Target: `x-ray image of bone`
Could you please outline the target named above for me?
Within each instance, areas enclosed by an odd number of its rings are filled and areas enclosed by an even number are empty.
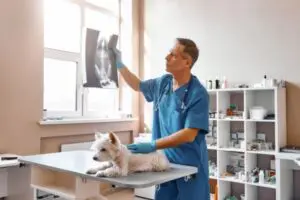
[[[84,84],[84,87],[89,87],[112,88],[118,88],[118,77],[114,55],[112,52],[112,48],[116,48],[117,41],[118,37],[115,35],[111,35],[109,39],[106,37],[101,35],[99,31],[91,29],[87,29],[86,36],[86,67],[87,83]]]
[[[110,80],[112,73],[112,67],[109,56],[108,52],[109,50],[107,45],[109,44],[105,38],[101,38],[98,44],[95,57],[95,72],[98,79],[100,83],[101,87],[106,88],[104,87],[112,88],[116,88],[116,84],[111,78]]]

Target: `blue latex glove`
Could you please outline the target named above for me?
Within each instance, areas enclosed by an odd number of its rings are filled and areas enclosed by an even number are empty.
[[[127,148],[133,153],[150,153],[155,151],[156,149],[156,143],[154,140],[153,142],[145,143],[139,143],[131,144],[127,145]]]
[[[115,55],[116,61],[116,65],[118,69],[120,69],[124,67],[125,67],[125,66],[122,61],[122,58],[121,53],[118,49],[114,48],[113,51]]]

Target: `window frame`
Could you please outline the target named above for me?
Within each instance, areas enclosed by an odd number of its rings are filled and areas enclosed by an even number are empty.
[[[121,45],[121,26],[122,22],[121,11],[121,0],[118,0],[118,13],[115,13],[103,7],[98,6],[88,2],[84,0],[60,0],[77,4],[80,8],[80,41],[80,52],[72,52],[55,49],[49,48],[44,46],[44,58],[49,58],[58,60],[75,62],[77,63],[76,92],[76,111],[46,111],[46,117],[53,118],[61,117],[66,118],[102,118],[106,119],[115,118],[117,117],[103,116],[103,113],[99,112],[92,111],[88,111],[88,88],[83,88],[84,74],[83,64],[84,60],[83,58],[84,52],[84,38],[86,28],[87,28],[85,23],[86,9],[90,9],[95,11],[100,12],[105,15],[109,15],[118,19],[118,28],[119,44],[118,49]],[[116,113],[120,111],[121,99],[122,85],[119,80],[119,88],[116,89],[117,95],[114,104],[115,109]]]
[[[76,99],[76,106],[75,104],[76,110],[74,111],[46,111],[47,118],[48,117],[62,117],[60,116],[67,117],[80,117],[82,112],[81,113],[83,103],[82,98],[82,87],[79,82],[82,82],[82,73],[80,72],[81,68],[80,64],[81,62],[80,56],[77,55],[80,53],[66,52],[59,50],[47,48],[45,48],[44,51],[44,59],[47,58],[65,61],[75,62],[77,63],[76,68],[76,95],[75,93]]]

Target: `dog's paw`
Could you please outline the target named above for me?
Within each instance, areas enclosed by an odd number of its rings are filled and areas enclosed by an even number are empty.
[[[87,174],[95,174],[99,171],[98,170],[97,168],[91,168],[87,170],[86,173]]]
[[[97,171],[96,174],[97,177],[105,177],[106,175],[104,171]]]

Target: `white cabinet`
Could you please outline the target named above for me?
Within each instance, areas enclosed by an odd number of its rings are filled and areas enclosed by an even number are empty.
[[[245,200],[282,200],[279,195],[280,189],[280,165],[276,164],[276,156],[279,152],[280,148],[286,145],[286,88],[233,88],[231,89],[226,89],[208,90],[210,95],[210,109],[211,113],[210,117],[210,133],[207,135],[207,139],[210,162],[210,173],[211,179],[216,179],[218,187],[218,199],[222,200],[226,197],[231,195],[235,196],[240,200],[243,195]],[[265,177],[263,182],[259,181],[258,170],[256,174],[254,169],[263,170]],[[255,108],[255,115],[250,115],[251,111]],[[264,118],[260,118],[259,115],[265,113]],[[250,116],[259,116],[254,119]],[[276,177],[276,182],[273,178]]]
[[[0,198],[5,197],[6,197],[8,193],[7,190],[7,181],[8,173],[6,168],[2,168],[2,170],[0,167]]]
[[[155,186],[151,186],[153,187],[143,188],[136,188],[135,191],[135,196],[140,197],[146,198],[149,199],[154,199],[155,191]]]

